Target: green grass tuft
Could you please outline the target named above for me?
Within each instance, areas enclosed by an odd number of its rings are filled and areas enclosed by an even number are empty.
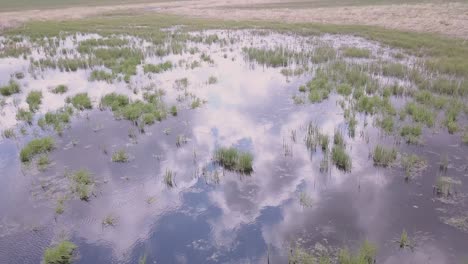
[[[351,171],[352,166],[352,162],[351,157],[347,154],[345,149],[344,146],[339,145],[335,145],[332,149],[332,160],[335,165],[339,169],[347,172]]]
[[[352,47],[348,47],[343,50],[343,56],[347,57],[358,58],[368,58],[371,56],[371,52],[369,49]]]
[[[21,90],[20,85],[16,82],[12,80],[11,80],[8,85],[7,85],[0,87],[0,94],[4,96],[11,96],[11,95],[19,93]]]
[[[32,91],[27,95],[26,102],[28,103],[30,111],[33,112],[34,112],[40,109],[39,108],[42,102],[42,98],[43,96],[41,91]]]
[[[59,85],[50,91],[53,93],[56,94],[63,94],[67,92],[68,91],[68,87],[67,86],[62,84],[63,85]]]
[[[144,73],[161,73],[169,70],[173,68],[173,66],[171,62],[170,61],[166,61],[166,62],[158,64],[145,64],[143,67]]]
[[[73,261],[73,254],[77,247],[75,244],[69,241],[61,241],[61,242],[56,245],[57,246],[47,248],[44,254],[43,258],[43,262],[46,264],[71,264]]]
[[[390,149],[387,149],[379,145],[377,145],[374,149],[372,156],[374,162],[374,166],[378,166],[387,167],[393,163],[396,160],[397,156],[397,152],[394,148]]]
[[[55,145],[55,142],[53,138],[49,137],[43,137],[45,138],[35,139],[31,140],[21,151],[20,154],[20,158],[22,162],[27,162],[31,160],[35,155],[49,152],[54,149]]]
[[[243,173],[250,174],[253,170],[253,155],[247,152],[242,152],[236,149],[231,147],[232,148],[220,148],[215,152],[214,159],[217,162],[225,168],[229,170],[237,171]]]
[[[84,201],[88,201],[90,197],[91,187],[94,182],[89,171],[84,169],[82,169],[77,171],[71,175],[71,180],[73,181],[73,185],[72,188],[73,192],[77,194],[80,199]]]
[[[125,150],[123,149],[121,149],[113,153],[112,158],[112,160],[113,162],[124,163],[129,161],[129,157]]]
[[[92,104],[90,99],[87,93],[80,93],[78,94],[77,94],[70,99],[73,106],[78,109],[81,110],[88,109],[92,109]]]

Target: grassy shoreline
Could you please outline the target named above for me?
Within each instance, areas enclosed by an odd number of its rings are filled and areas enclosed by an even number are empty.
[[[464,76],[468,76],[468,44],[461,39],[429,33],[406,32],[402,31],[387,29],[375,26],[351,25],[340,25],[309,23],[286,23],[278,21],[241,21],[219,20],[199,18],[190,18],[173,15],[140,13],[131,13],[127,14],[113,14],[105,16],[93,17],[75,20],[59,21],[31,21],[20,27],[2,30],[4,35],[25,35],[34,38],[41,38],[45,36],[58,36],[63,33],[90,32],[106,35],[119,34],[129,34],[148,39],[162,38],[164,34],[161,29],[182,24],[184,31],[210,29],[265,29],[304,35],[337,34],[346,34],[358,36],[390,46],[394,48],[399,48],[416,56],[433,59],[432,64],[437,66],[442,64],[444,73]]]

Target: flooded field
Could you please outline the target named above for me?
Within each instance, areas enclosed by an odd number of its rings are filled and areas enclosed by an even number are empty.
[[[468,259],[468,82],[462,73],[433,66],[438,63],[365,39],[348,35],[303,36],[263,30],[211,30],[190,33],[174,27],[164,30],[164,37],[149,40],[127,35],[65,34],[56,38],[0,37],[0,125],[3,138],[0,142],[0,263],[53,263],[55,257],[72,258],[73,263],[289,263],[410,263],[466,263]]]

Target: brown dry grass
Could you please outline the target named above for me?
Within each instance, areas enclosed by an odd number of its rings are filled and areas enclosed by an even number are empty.
[[[464,2],[456,3],[430,3],[400,4],[396,5],[388,4],[369,6],[348,6],[316,7],[312,5],[307,5],[302,8],[285,8],[284,0],[279,8],[261,7],[275,1],[269,0],[196,0],[198,1],[167,2],[106,6],[102,6],[90,8],[84,7],[74,7],[58,9],[16,11],[0,13],[0,27],[12,27],[31,20],[52,20],[75,19],[84,17],[116,12],[155,12],[197,17],[236,20],[272,20],[288,22],[314,22],[336,24],[369,25],[408,31],[427,32],[468,39],[468,3]],[[250,6],[254,8],[245,8]]]

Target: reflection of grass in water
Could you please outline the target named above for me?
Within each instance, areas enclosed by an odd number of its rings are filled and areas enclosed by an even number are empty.
[[[47,248],[44,254],[43,258],[43,262],[47,264],[70,264],[73,262],[72,257],[73,259],[73,254],[77,247],[74,243],[65,240],[52,247]]]

